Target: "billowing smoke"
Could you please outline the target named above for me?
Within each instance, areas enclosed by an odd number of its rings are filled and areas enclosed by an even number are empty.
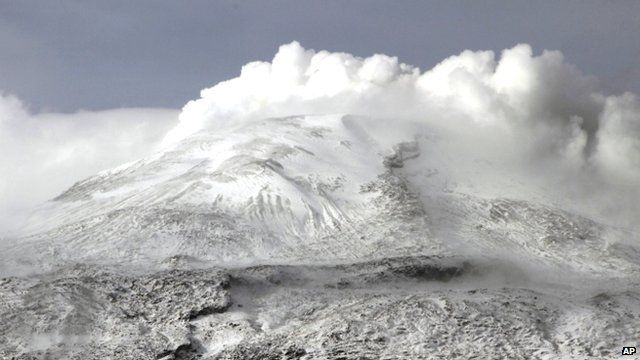
[[[302,114],[346,113],[386,119],[389,128],[400,129],[419,124],[426,129],[443,129],[448,135],[447,142],[435,150],[448,159],[450,181],[471,186],[479,195],[524,197],[541,192],[545,198],[563,207],[630,227],[639,216],[640,186],[640,102],[634,94],[608,96],[598,91],[596,80],[582,74],[557,51],[545,51],[535,56],[529,45],[521,44],[503,51],[498,59],[492,51],[466,51],[446,59],[432,69],[424,72],[413,66],[400,63],[397,58],[378,54],[364,59],[345,53],[308,50],[294,42],[281,47],[271,62],[252,62],[243,67],[240,76],[203,90],[200,99],[188,103],[181,112],[179,125],[167,134],[163,144],[169,145],[201,129],[215,129],[229,122],[250,121],[266,117]],[[504,177],[524,185],[508,193],[503,185]]]
[[[250,121],[267,117],[309,114],[345,113],[385,120],[380,137],[396,133],[416,138],[432,133],[439,133],[445,141],[423,145],[422,166],[438,166],[448,182],[480,196],[536,198],[622,226],[634,226],[640,215],[640,103],[636,95],[628,93],[612,96],[599,93],[596,80],[582,74],[556,51],[547,51],[535,56],[528,45],[521,44],[506,50],[498,57],[491,51],[466,51],[446,59],[432,69],[424,72],[393,57],[378,54],[364,59],[345,53],[308,50],[294,42],[281,47],[271,62],[253,62],[243,66],[240,76],[203,90],[200,99],[187,103],[179,117],[179,124],[167,132],[178,112],[159,109],[125,109],[67,114],[32,114],[13,96],[0,96],[0,215],[7,224],[16,211],[54,196],[75,181],[99,171],[152,153],[165,133],[162,146],[166,147],[202,129],[216,129],[232,122]]]
[[[75,182],[98,172],[155,152],[163,136],[176,122],[178,111],[165,109],[118,109],[103,111],[80,111],[70,114],[48,113],[32,114],[19,99],[13,96],[0,96],[0,185],[0,235],[10,230],[30,207],[54,197]]]

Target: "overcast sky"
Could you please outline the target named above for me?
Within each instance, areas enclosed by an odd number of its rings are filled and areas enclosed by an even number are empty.
[[[640,1],[312,1],[108,1],[0,0],[0,90],[17,95],[34,111],[74,111],[78,109],[96,110],[123,107],[181,107],[187,101],[198,97],[199,91],[220,81],[237,76],[242,65],[252,60],[270,60],[280,44],[298,40],[304,47],[348,52],[360,56],[382,53],[398,56],[401,61],[427,69],[444,58],[466,49],[486,49],[498,51],[522,42],[531,44],[536,54],[545,49],[560,49],[568,62],[576,64],[583,72],[600,78],[601,89],[614,93],[629,90],[640,93]]]

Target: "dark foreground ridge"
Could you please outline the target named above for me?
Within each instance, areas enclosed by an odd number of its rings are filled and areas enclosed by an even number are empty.
[[[473,267],[470,262],[458,259],[426,256],[404,256],[400,257],[385,258],[353,263],[348,263],[333,265],[262,265],[230,271],[232,281],[241,285],[262,283],[274,285],[295,286],[311,285],[337,288],[368,286],[400,281],[433,281],[446,282],[469,273]]]

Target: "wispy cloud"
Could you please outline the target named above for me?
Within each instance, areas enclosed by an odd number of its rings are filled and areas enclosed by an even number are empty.
[[[100,171],[155,152],[162,137],[176,122],[178,111],[169,109],[135,108],[98,111],[80,111],[73,113],[31,113],[18,98],[8,95],[0,96],[0,182],[0,228],[7,228],[28,208],[55,196],[76,181]]]

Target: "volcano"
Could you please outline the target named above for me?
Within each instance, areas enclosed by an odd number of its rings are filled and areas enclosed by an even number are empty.
[[[640,339],[640,235],[626,220],[634,217],[638,191],[634,163],[634,97],[604,97],[590,92],[585,80],[554,51],[532,58],[530,46],[520,45],[505,51],[497,64],[491,52],[465,52],[424,73],[381,54],[363,60],[348,54],[310,51],[295,43],[282,46],[272,63],[256,62],[245,65],[240,76],[203,91],[201,99],[188,103],[159,153],[88,177],[35,209],[18,236],[0,244],[0,357],[20,359],[276,359],[611,358]]]

